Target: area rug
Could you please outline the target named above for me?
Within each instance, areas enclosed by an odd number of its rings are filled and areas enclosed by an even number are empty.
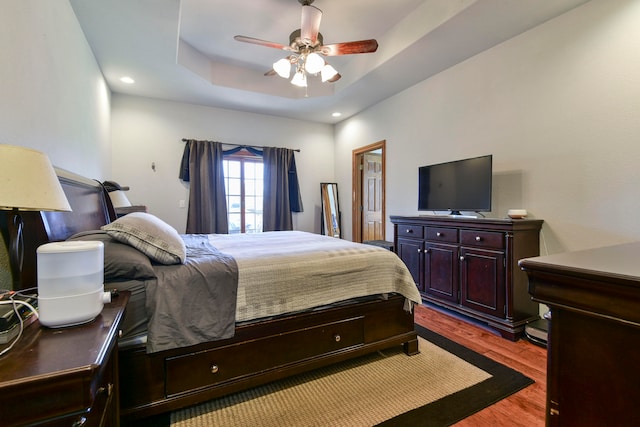
[[[270,427],[295,426],[443,426],[450,425],[530,385],[533,381],[520,373],[483,356],[420,326],[416,326],[420,341],[420,355],[408,357],[398,347],[351,360],[214,400],[155,419],[155,425],[168,423],[173,427],[235,426]]]

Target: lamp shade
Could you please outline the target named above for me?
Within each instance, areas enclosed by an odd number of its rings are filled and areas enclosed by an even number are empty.
[[[290,60],[286,58],[282,58],[273,64],[273,68],[276,73],[281,77],[284,78],[288,78],[290,75],[291,68],[291,64]]]
[[[322,82],[332,81],[333,78],[338,75],[338,73],[335,69],[335,68],[328,64],[325,64],[323,68],[321,70],[321,78]]]
[[[13,209],[35,211],[72,211],[54,169],[47,155],[41,152],[24,147],[0,144],[0,209]]]
[[[325,64],[325,60],[318,54],[312,51],[307,57],[305,63],[305,69],[308,73],[312,74],[316,74],[321,71]]]
[[[131,204],[131,203],[123,191],[119,190],[117,190],[108,193],[114,208],[127,207],[133,206]]]
[[[306,74],[303,73],[305,72],[299,71],[295,73],[295,74],[291,81],[291,85],[292,84],[299,87],[307,87],[307,81]]]

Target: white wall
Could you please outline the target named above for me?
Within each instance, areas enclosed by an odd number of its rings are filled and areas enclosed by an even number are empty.
[[[54,165],[91,177],[100,178],[111,169],[110,130],[110,93],[82,31],[68,2],[60,0],[2,0],[0,17],[0,143],[30,147],[47,153]],[[11,280],[5,245],[0,243],[0,288],[10,288]]]
[[[303,201],[304,212],[293,214],[294,229],[320,233],[320,182],[333,181],[334,171],[333,126],[275,117],[146,98],[121,95],[114,95],[112,101],[112,136],[113,166],[111,179],[132,188],[126,193],[132,204],[146,204],[150,212],[165,220],[180,232],[185,232],[187,209],[178,207],[180,199],[188,202],[188,186],[177,178],[184,145],[182,138],[210,140],[236,144],[283,147],[302,150],[295,154]],[[156,172],[151,169],[152,162],[156,167]]]
[[[0,15],[0,56],[2,63],[0,67],[0,143],[27,146],[47,153],[54,165],[90,177],[101,178],[111,167],[110,132],[110,92],[72,9],[67,1],[33,0],[3,0]]]
[[[351,188],[351,150],[383,139],[387,140],[387,215],[417,215],[417,173],[418,166],[487,154],[494,155],[493,217],[504,217],[508,208],[526,208],[532,217],[544,219],[542,253],[554,253],[640,240],[640,142],[640,3],[636,0],[595,0],[438,74],[336,126],[336,177],[341,188]],[[344,226],[351,224],[351,207],[348,192],[340,192]],[[392,225],[387,219],[386,230],[387,240],[393,239]]]

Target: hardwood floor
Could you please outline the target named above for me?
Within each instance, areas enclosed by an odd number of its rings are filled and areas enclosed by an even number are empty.
[[[416,308],[415,315],[415,322],[462,345],[516,370],[533,379],[535,383],[483,410],[459,422],[454,426],[461,427],[491,426],[528,427],[545,426],[546,371],[547,353],[545,348],[535,345],[524,339],[514,342],[505,339],[481,326],[477,326],[452,315],[443,312],[430,306],[421,305]]]

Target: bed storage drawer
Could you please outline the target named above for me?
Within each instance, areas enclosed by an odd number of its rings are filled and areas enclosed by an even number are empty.
[[[323,354],[327,354],[364,343],[364,317],[354,318],[318,326],[260,338],[250,343],[243,343],[242,347],[235,345],[168,358],[165,362],[166,386],[166,395],[169,396],[196,389],[210,387],[267,369],[271,369],[275,366],[281,366]]]

